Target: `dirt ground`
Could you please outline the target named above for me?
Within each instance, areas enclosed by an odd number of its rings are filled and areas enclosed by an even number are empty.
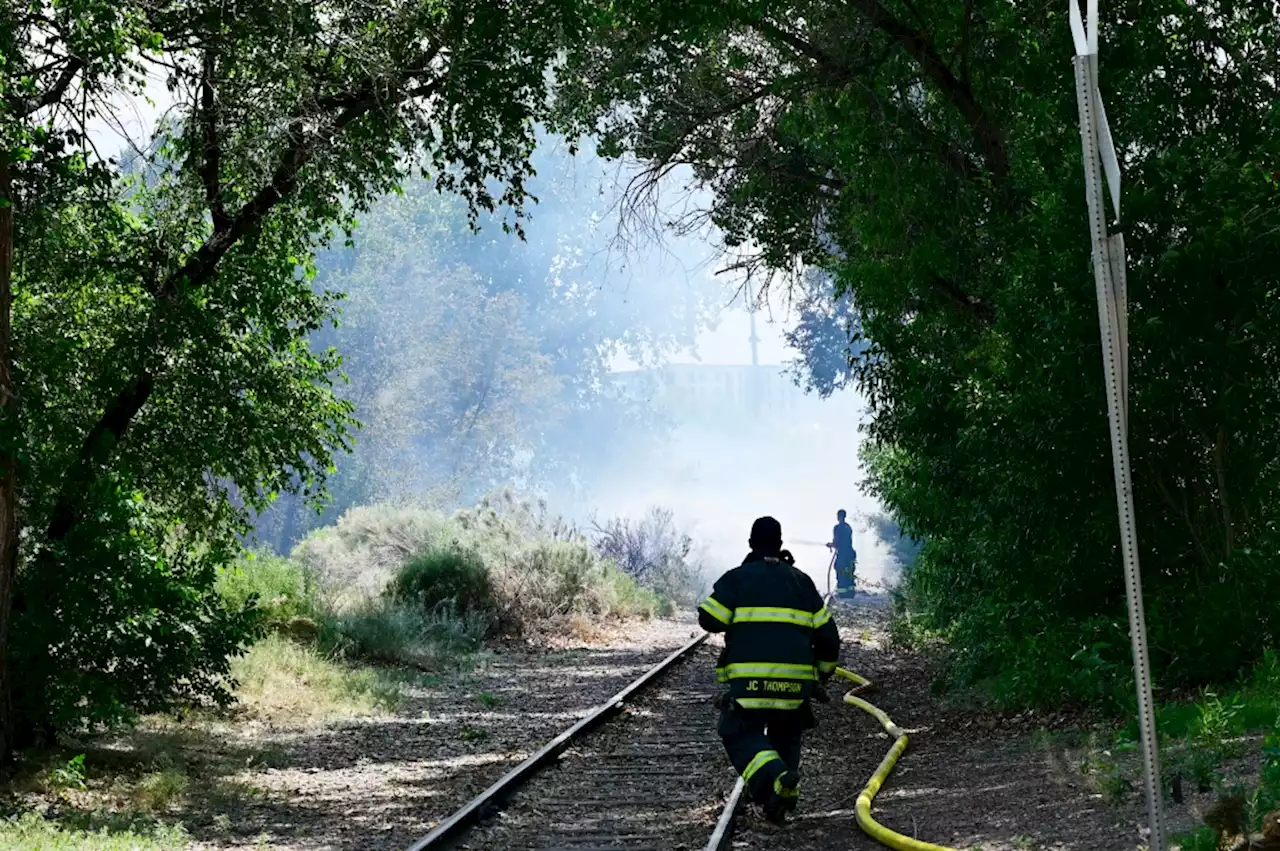
[[[1122,795],[1109,794],[1080,769],[1081,752],[1066,745],[1077,733],[1070,718],[998,717],[942,708],[930,693],[930,676],[920,657],[891,649],[886,641],[887,611],[873,606],[844,604],[835,611],[842,629],[844,665],[873,681],[877,690],[863,696],[888,714],[909,735],[909,746],[873,803],[873,816],[888,828],[920,840],[954,848],[987,851],[1130,851],[1142,847],[1147,814],[1137,786]],[[820,727],[810,735],[804,758],[802,800],[795,822],[779,830],[748,809],[740,816],[733,846],[740,851],[826,851],[883,848],[863,834],[855,820],[855,799],[892,743],[877,721],[866,713],[834,698],[831,704],[818,706]],[[1207,802],[1189,799],[1184,807],[1166,804],[1166,819],[1173,831],[1187,830],[1200,819],[1196,808]],[[1043,726],[1058,728],[1054,734],[1045,734]]]
[[[471,672],[425,678],[410,687],[397,712],[303,730],[276,729],[264,722],[149,723],[122,742],[81,743],[88,765],[135,785],[147,773],[171,806],[143,819],[182,823],[192,837],[191,851],[267,848],[299,851],[401,851],[555,735],[614,694],[634,678],[699,633],[692,617],[627,625],[626,630],[545,646],[508,645]],[[112,791],[99,784],[85,792],[62,792],[60,799],[28,801],[53,818],[76,824],[88,820],[90,827],[127,827],[138,820],[126,811],[116,820],[101,817]],[[158,757],[173,764],[172,776],[182,781],[184,793],[165,797],[166,772],[155,773]]]
[[[510,768],[698,632],[691,617],[629,626],[624,632],[547,647],[506,647],[477,670],[416,684],[398,712],[299,732],[274,729],[263,723],[225,723],[214,732],[174,725],[149,731],[130,753],[116,752],[120,770],[128,773],[130,760],[154,769],[154,751],[179,755],[178,772],[195,782],[160,819],[182,822],[194,838],[193,849],[279,848],[288,851],[400,851]],[[888,646],[886,608],[866,599],[835,608],[844,643],[843,662],[878,686],[868,697],[911,735],[910,746],[873,804],[876,819],[901,833],[934,843],[975,851],[1127,851],[1141,847],[1144,810],[1136,782],[1128,791],[1108,789],[1080,768],[1088,752],[1071,717],[995,717],[941,706],[930,694],[930,674],[920,656]],[[744,806],[732,846],[737,851],[854,851],[877,848],[855,824],[855,798],[891,744],[873,717],[841,702],[835,687],[831,704],[817,706],[821,726],[807,737],[800,809],[790,826],[775,829]],[[1186,805],[1166,810],[1172,831],[1195,825],[1205,801],[1190,797]],[[709,764],[690,769],[732,772],[722,752],[712,751]],[[88,757],[96,766],[110,762],[112,751],[100,748]],[[706,724],[713,728],[716,713],[708,706]]]
[[[319,851],[403,849],[546,742],[697,633],[691,621],[657,621],[633,627],[627,634],[559,648],[508,648],[482,669],[413,692],[395,717],[371,719],[277,742],[279,755],[268,768],[252,772],[251,782],[261,793],[230,814],[232,830],[218,832],[211,818],[203,825],[189,821],[188,826],[202,841],[193,847],[210,851],[260,843],[264,835],[270,848]]]

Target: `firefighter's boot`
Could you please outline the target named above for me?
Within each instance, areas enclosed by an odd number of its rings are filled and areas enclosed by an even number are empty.
[[[777,824],[784,824],[788,814],[794,811],[798,802],[800,777],[798,771],[789,770],[782,773],[775,779],[772,793],[764,809],[766,818],[771,822]]]

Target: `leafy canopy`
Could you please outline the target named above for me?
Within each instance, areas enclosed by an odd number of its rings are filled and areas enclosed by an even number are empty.
[[[851,297],[869,347],[854,366],[873,411],[866,444],[870,484],[908,534],[927,541],[910,588],[928,624],[948,631],[961,654],[952,669],[958,681],[990,681],[1013,700],[1124,699],[1127,659],[1119,553],[1068,29],[1064,8],[1052,4],[863,0],[786,3],[644,3],[622,0],[596,13],[591,42],[570,54],[557,99],[563,127],[583,133],[600,127],[607,151],[632,151],[660,171],[687,162],[716,196],[712,217],[737,243],[756,249],[756,271],[791,271],[798,260],[831,272],[837,297]],[[1125,175],[1124,217],[1130,258],[1131,420],[1134,478],[1155,662],[1164,684],[1203,682],[1231,675],[1276,640],[1280,611],[1266,602],[1280,590],[1280,547],[1275,524],[1280,389],[1276,385],[1280,220],[1275,163],[1280,150],[1280,113],[1275,106],[1280,22],[1273,4],[1131,0],[1106,7],[1102,84]]]
[[[334,458],[350,439],[351,405],[333,392],[336,353],[311,349],[310,335],[334,319],[334,298],[312,286],[315,254],[351,225],[356,213],[415,173],[461,200],[473,221],[505,209],[504,224],[519,229],[536,121],[545,109],[547,68],[584,18],[570,1],[524,3],[516,15],[507,3],[272,1],[264,3],[34,3],[5,7],[7,41],[0,45],[4,102],[0,142],[14,153],[14,357],[21,408],[20,426],[22,549],[14,628],[15,704],[30,724],[54,730],[196,698],[226,699],[227,656],[253,632],[246,612],[219,610],[212,591],[216,567],[232,558],[253,513],[287,490],[318,497]],[[165,81],[169,106],[149,140],[137,140],[116,163],[103,160],[86,134],[89,122],[113,122],[120,95],[139,94],[144,71]]]

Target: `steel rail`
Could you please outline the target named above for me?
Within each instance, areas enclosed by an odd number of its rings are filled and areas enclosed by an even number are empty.
[[[595,728],[622,709],[626,702],[650,685],[671,667],[707,640],[710,634],[703,633],[662,660],[586,716],[561,733],[435,827],[432,831],[409,847],[406,851],[423,851],[430,848],[442,848],[490,812],[541,769],[551,763],[575,740]]]
[[[726,851],[730,846],[734,818],[745,789],[745,783],[739,778],[736,783],[722,813],[715,829],[704,851]]]

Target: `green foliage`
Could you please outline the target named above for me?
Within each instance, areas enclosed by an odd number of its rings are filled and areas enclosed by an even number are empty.
[[[149,503],[132,490],[102,487],[85,497],[95,510],[50,558],[20,574],[19,599],[10,643],[18,709],[29,717],[44,717],[61,730],[128,720],[136,713],[163,711],[184,703],[229,703],[232,685],[226,678],[230,659],[257,634],[251,610],[226,607],[214,590],[216,570],[229,556],[215,544],[165,530]]]
[[[1250,674],[1229,690],[1206,690],[1199,699],[1167,703],[1159,706],[1157,715],[1166,791],[1176,775],[1197,792],[1219,791],[1223,795],[1244,795],[1249,830],[1261,830],[1263,817],[1280,806],[1280,679],[1277,675],[1277,653],[1269,648]],[[1261,752],[1257,763],[1259,770],[1256,787],[1251,780],[1247,789],[1236,784],[1222,789],[1227,772],[1223,764],[1241,757],[1260,745]],[[1177,838],[1184,848],[1216,848],[1213,831],[1202,828]],[[1138,747],[1136,719],[1121,732],[1118,740],[1135,753]]]
[[[228,658],[254,633],[253,613],[221,604],[214,588],[219,570],[233,563],[253,517],[284,492],[319,500],[334,458],[350,445],[353,404],[335,393],[336,352],[311,345],[316,331],[335,320],[335,295],[313,286],[315,256],[366,207],[417,170],[460,201],[462,220],[493,214],[519,229],[537,117],[545,112],[548,65],[585,20],[572,1],[530,5],[515,16],[504,3],[366,5],[342,0],[324,7],[291,1],[234,12],[206,3],[47,4],[0,11],[0,155],[13,162],[14,253],[12,353],[20,422],[5,421],[0,455],[20,461],[19,513],[23,523],[13,647],[15,705],[26,727],[52,732],[195,700],[225,701]],[[145,73],[165,80],[174,100],[149,139],[136,139],[119,162],[101,160],[83,136],[94,126],[115,126],[119,97],[140,91]]]
[[[232,612],[251,607],[260,623],[269,629],[285,629],[297,618],[315,619],[322,611],[323,605],[317,584],[313,576],[297,562],[268,553],[249,553],[233,564],[220,566],[215,588],[224,605]]]
[[[452,667],[478,651],[491,623],[489,615],[461,614],[446,605],[428,611],[415,603],[405,603],[384,597],[361,602],[350,609],[333,613],[325,619],[320,637],[320,646],[341,657],[356,660],[362,659],[387,664],[405,664],[430,670]]]
[[[496,606],[493,582],[482,559],[473,551],[452,544],[439,549],[430,549],[417,553],[404,564],[391,582],[388,592],[396,603],[417,605],[428,611],[444,606],[451,606],[464,613],[491,613]]]
[[[1198,716],[1193,738],[1204,747],[1221,748],[1236,727],[1236,722],[1243,708],[1242,700],[1234,696],[1225,700],[1210,691],[1197,706]]]
[[[1195,740],[1215,746],[1227,739],[1270,727],[1280,713],[1280,679],[1276,675],[1277,652],[1269,649],[1247,677],[1242,678],[1233,686],[1220,689],[1205,689],[1198,699],[1163,703],[1157,707],[1158,726],[1161,733],[1174,738]],[[1124,736],[1137,741],[1137,724],[1131,720],[1126,724]]]
[[[47,781],[49,786],[56,789],[84,789],[86,779],[84,763],[85,759],[85,754],[78,754],[62,765],[56,766],[49,771]]]
[[[181,827],[159,826],[143,830],[115,830],[105,827],[94,830],[67,829],[34,813],[27,813],[0,821],[0,851],[29,851],[34,848],[43,851],[180,851],[188,846],[189,837]]]
[[[1173,840],[1182,851],[1219,851],[1219,839],[1216,831],[1202,824],[1189,833],[1174,836]]]
[[[545,504],[519,500],[507,491],[483,500],[476,509],[457,512],[451,519],[457,540],[479,553],[491,571],[499,602],[498,629],[516,634],[559,624],[567,616],[580,615],[594,618],[652,616],[663,606],[658,594],[618,568],[613,559],[600,554],[585,534],[548,511]]]
[[[348,509],[331,525],[310,531],[292,551],[291,558],[313,573],[329,589],[348,589],[358,596],[375,596],[381,593],[393,576],[411,555],[439,546],[449,539],[447,518],[440,513],[411,505],[385,503]]]
[[[1246,830],[1256,832],[1262,829],[1264,816],[1280,807],[1280,715],[1276,715],[1270,723],[1271,728],[1266,734],[1261,746],[1259,784],[1250,791],[1234,787],[1227,791],[1233,793],[1244,793],[1245,803]],[[1205,826],[1200,826],[1192,831],[1173,838],[1186,851],[1214,851],[1219,847],[1217,832]],[[1208,767],[1200,770],[1204,776],[1196,778],[1203,789],[1220,780],[1216,762],[1212,762]]]
[[[165,812],[186,794],[189,787],[189,778],[184,772],[173,766],[169,766],[149,772],[140,778],[133,791],[132,797],[135,804],[142,812]]]
[[[325,642],[345,653],[385,660],[408,659],[419,665],[474,650],[482,636],[495,633],[517,634],[563,628],[567,618],[650,617],[668,606],[658,593],[617,568],[613,560],[602,555],[585,535],[547,511],[546,506],[503,493],[448,517],[430,509],[388,505],[352,509],[333,526],[312,533],[295,551],[295,558],[317,577],[325,596],[336,601],[337,611],[325,627]]]
[[[401,705],[405,697],[405,680],[391,671],[350,664],[323,644],[304,644],[273,634],[258,642],[243,656],[233,662],[232,671],[238,682],[237,695],[243,708],[259,718],[285,725],[303,726],[394,710]],[[387,661],[402,661],[397,656]]]
[[[1260,786],[1251,803],[1251,807],[1254,819],[1254,829],[1261,828],[1261,820],[1265,814],[1280,807],[1280,713],[1273,722],[1273,728],[1266,736],[1263,743],[1260,778]]]
[[[597,13],[592,43],[568,53],[558,95],[562,125],[585,133],[602,127],[602,150],[664,164],[689,163],[714,198],[712,215],[731,245],[751,246],[759,271],[797,269],[797,260],[824,268],[858,311],[852,330],[868,342],[853,371],[872,412],[865,446],[870,488],[909,536],[927,542],[910,576],[922,627],[952,640],[956,684],[991,684],[1011,702],[1053,704],[1071,701],[1125,705],[1131,674],[1093,278],[1090,269],[1070,31],[1061,8],[1030,4],[818,0],[779,5],[740,0],[709,6],[625,0]],[[1132,0],[1107,10],[1103,26],[1102,85],[1125,176],[1124,219],[1129,260],[1130,424],[1134,491],[1154,668],[1159,686],[1167,688],[1226,681],[1258,660],[1280,631],[1280,534],[1277,530],[1280,394],[1272,368],[1280,329],[1276,256],[1280,254],[1280,190],[1270,165],[1280,154],[1280,130],[1267,77],[1280,71],[1280,24],[1270,7]]]

